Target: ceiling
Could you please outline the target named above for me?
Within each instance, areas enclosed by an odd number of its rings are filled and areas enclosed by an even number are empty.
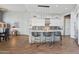
[[[27,12],[34,13],[47,14],[61,14],[69,12],[73,10],[76,5],[74,4],[42,4],[45,6],[51,6],[49,8],[39,7],[38,8],[38,4],[0,4],[0,8],[4,8],[8,10],[8,11],[12,11],[23,12]]]

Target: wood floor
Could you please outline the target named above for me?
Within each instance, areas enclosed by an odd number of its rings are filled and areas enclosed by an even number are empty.
[[[49,48],[48,44],[40,45],[38,48],[36,44],[32,45],[33,46],[29,45],[28,40],[29,40],[28,36],[14,36],[9,39],[11,40],[6,41],[8,42],[4,41],[0,42],[0,54],[74,54],[79,53],[79,48],[73,39],[70,39],[68,36],[64,37],[63,36],[62,47],[58,42],[54,44],[50,47]]]

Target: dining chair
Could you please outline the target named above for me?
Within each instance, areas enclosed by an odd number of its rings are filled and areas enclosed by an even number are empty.
[[[6,41],[7,41],[8,38],[9,40],[9,31],[10,29],[9,28],[5,28],[5,30],[1,33],[0,34],[0,41],[2,39]]]
[[[3,37],[4,40],[3,34],[4,36],[3,32],[4,34],[4,28],[0,28],[0,43]]]
[[[10,30],[11,29],[7,28],[5,30],[5,39],[9,39],[10,34]]]

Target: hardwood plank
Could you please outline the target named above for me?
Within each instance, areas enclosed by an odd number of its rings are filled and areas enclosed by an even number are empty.
[[[29,39],[29,37],[27,36],[14,36],[9,38],[11,39],[7,41],[8,42],[4,41],[0,42],[0,53],[3,54],[18,54],[16,53],[23,54],[68,54],[79,53],[79,48],[73,38],[72,40],[69,36],[64,36],[66,37],[63,36],[62,42],[62,46],[58,43],[60,42],[55,42],[55,44],[51,44],[53,45],[49,47],[48,44],[44,44],[39,46],[38,48],[37,45],[38,44],[29,45],[28,41]]]

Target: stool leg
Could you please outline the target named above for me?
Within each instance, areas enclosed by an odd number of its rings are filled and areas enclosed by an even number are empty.
[[[51,38],[51,46],[52,44],[52,36]]]
[[[41,41],[41,45],[43,45],[44,41],[43,43],[42,39],[40,39]]]
[[[53,42],[53,37],[51,37],[51,45]]]
[[[0,38],[0,43],[1,41],[1,36]]]
[[[62,35],[60,35],[60,45],[62,45]]]
[[[48,38],[50,39],[49,44],[50,47],[52,44],[52,38]]]
[[[35,46],[37,47],[41,46],[38,44],[41,42],[36,42],[37,45]],[[36,38],[35,39],[36,41]]]
[[[55,40],[55,36],[54,34],[53,45],[55,42],[54,43]]]
[[[46,42],[46,36],[45,38],[45,44]]]
[[[4,40],[7,41],[7,36],[6,37],[5,35]]]

